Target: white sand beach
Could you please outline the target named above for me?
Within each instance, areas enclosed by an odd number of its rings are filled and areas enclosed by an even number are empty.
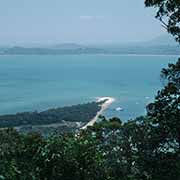
[[[97,120],[100,114],[101,115],[103,112],[104,111],[115,101],[115,98],[111,97],[97,97],[97,101],[95,102],[100,102],[105,101],[101,106],[101,107],[100,111],[98,111],[95,117],[89,122],[84,126],[80,129],[85,129],[89,126],[93,126],[94,124]]]

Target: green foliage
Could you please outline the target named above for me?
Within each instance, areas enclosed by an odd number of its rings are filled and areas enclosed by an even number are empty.
[[[180,149],[180,58],[176,64],[169,64],[168,68],[162,70],[162,77],[165,79],[166,83],[165,87],[160,91],[159,91],[157,95],[154,103],[152,103],[150,108],[148,114],[153,120],[152,122],[154,126],[156,126],[160,132],[160,136],[162,136],[161,141],[168,143],[170,146],[169,148],[173,149],[174,152],[178,152]]]
[[[70,179],[79,180],[131,180],[161,180],[180,179],[180,155],[178,149],[176,152],[173,148],[173,142],[171,142],[171,149],[169,149],[169,144],[164,139],[164,137],[157,124],[154,124],[154,119],[149,116],[143,117],[123,123],[118,118],[114,118],[107,120],[103,117],[101,117],[102,121],[87,129],[81,131],[77,134],[67,134],[49,137],[45,139],[38,134],[21,135],[12,129],[2,130],[0,132],[0,150],[1,154],[0,163],[0,178],[20,180],[28,179],[57,180],[55,179],[72,180]]]
[[[101,108],[99,105],[104,102],[96,103],[98,102],[91,102],[93,103],[81,104],[72,106],[46,110],[47,111],[39,112],[30,112],[18,113],[14,115],[1,115],[0,118],[0,128],[9,127],[25,126],[30,125],[46,125],[56,123],[62,123],[62,121],[79,122],[87,122],[93,118]]]
[[[4,179],[12,180],[17,179],[25,179],[29,180],[34,178],[35,176],[34,171],[35,173],[35,165],[33,159],[34,155],[36,154],[39,147],[43,142],[44,141],[40,135],[36,134],[30,134],[26,136],[21,135],[16,132],[16,131],[12,129],[8,129],[6,130],[1,130],[0,133],[0,176],[5,178]]]
[[[176,64],[169,64],[167,68],[162,70],[161,76],[165,84],[164,88],[158,92],[156,96],[155,101],[147,106],[147,113],[149,121],[148,126],[150,128],[148,138],[149,145],[154,148],[150,151],[153,155],[148,163],[152,165],[148,168],[152,173],[152,178],[156,180],[157,179],[169,180],[170,179],[180,179],[180,58]],[[157,8],[157,12],[156,16],[162,23],[169,33],[175,36],[176,40],[180,43],[180,0],[145,0],[145,5],[148,7],[153,7]]]
[[[46,146],[42,148],[39,154],[41,155],[36,158],[38,164],[39,162],[39,179],[57,179],[70,180],[72,179],[77,180],[82,179],[86,180],[95,179],[104,179],[103,175],[100,168],[101,162],[101,153],[97,151],[95,144],[96,141],[89,137],[89,138],[70,136],[64,137],[56,137],[50,138],[47,142]]]
[[[170,33],[175,37],[178,42],[180,42],[180,1],[178,0],[145,0],[145,5],[148,7],[154,7],[158,9],[157,11],[156,18],[158,18],[162,23],[163,27],[165,27],[169,33]]]
[[[180,179],[180,121],[180,58],[176,64],[169,64],[167,68],[162,70],[161,76],[164,80],[165,84],[164,88],[158,92],[154,102],[147,106],[148,111],[148,115],[152,128],[151,132],[153,132],[152,137],[156,142],[156,149],[154,150],[156,153],[156,160],[158,164],[161,168],[158,171],[160,177],[164,179]],[[157,170],[154,168],[155,174],[157,174]]]
[[[44,179],[51,180],[58,179],[69,180],[73,179],[77,180],[81,179],[88,180],[95,179],[104,180],[105,178],[102,165],[103,160],[102,153],[98,151],[96,141],[93,137],[89,136],[87,137],[74,135],[54,136],[47,139],[42,138],[40,135],[36,134],[20,135],[15,131],[11,129],[1,130],[0,132],[1,136],[0,141],[1,146],[0,147],[0,175],[1,179],[15,180],[19,180]]]

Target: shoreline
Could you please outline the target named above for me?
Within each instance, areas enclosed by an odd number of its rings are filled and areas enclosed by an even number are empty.
[[[93,55],[108,56],[156,56],[158,57],[161,56],[159,57],[163,56],[161,57],[166,56],[179,57],[180,55],[180,54],[152,54],[154,53],[150,54],[139,54],[124,53],[120,54],[122,53],[106,53],[108,54],[104,53],[91,54],[85,53],[83,54],[0,54],[0,58],[2,56],[70,56],[68,55],[73,56],[86,55],[95,56]]]
[[[96,115],[93,119],[92,119],[85,125],[82,127],[81,128],[81,129],[85,129],[89,126],[93,126],[96,122],[98,119],[99,115],[101,115],[107,108],[108,110],[108,108],[115,100],[115,98],[111,97],[97,97],[97,101],[95,102],[100,102],[105,101],[101,106],[100,112],[99,110]]]

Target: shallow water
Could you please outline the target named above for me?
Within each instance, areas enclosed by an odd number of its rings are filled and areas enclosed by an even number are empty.
[[[117,116],[124,120],[136,117],[145,113],[145,108],[146,104],[152,101],[157,90],[161,88],[160,75],[160,70],[170,62],[175,62],[178,58],[175,56],[160,56],[116,55],[52,55],[46,56],[36,55],[30,56],[0,56],[0,114],[15,113],[17,112],[38,110],[39,111],[50,108],[88,102],[95,100],[96,97],[103,96],[111,96],[117,99],[116,101],[104,114],[109,117],[113,116]],[[125,111],[115,111],[116,107],[121,107]]]

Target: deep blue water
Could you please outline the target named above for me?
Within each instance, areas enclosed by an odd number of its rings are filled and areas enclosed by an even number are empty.
[[[81,103],[85,103],[89,101],[94,101],[96,97],[103,96],[111,96],[116,98],[116,102],[105,112],[105,116],[118,116],[125,120],[144,114],[146,104],[152,101],[157,91],[161,87],[160,76],[160,70],[170,62],[175,62],[178,58],[175,56],[146,56],[110,55],[65,55],[59,56],[52,55],[46,56],[35,55],[31,56],[0,56],[0,114],[15,113],[25,111],[44,110],[50,108],[63,106]],[[113,109],[117,107],[125,108],[123,112],[118,112]]]

